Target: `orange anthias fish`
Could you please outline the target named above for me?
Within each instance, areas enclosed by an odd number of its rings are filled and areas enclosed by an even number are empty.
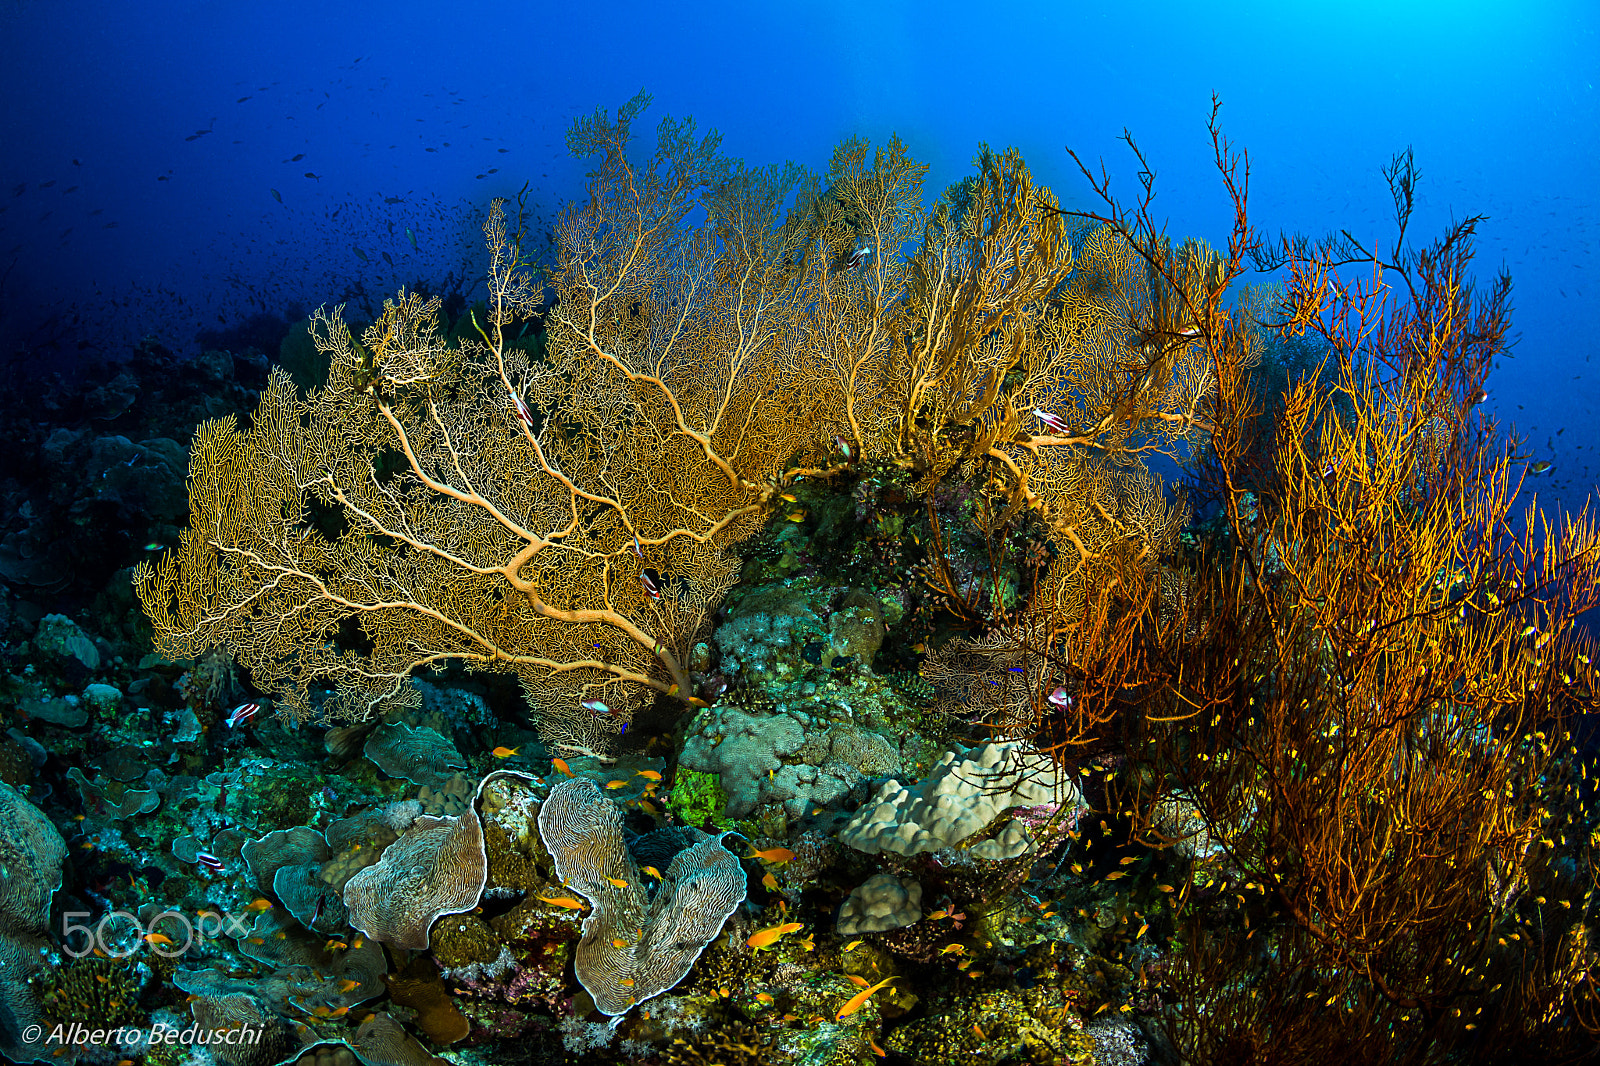
[[[585,905],[579,901],[570,897],[549,897],[541,895],[537,897],[542,902],[564,908],[579,910],[583,909]]]
[[[789,922],[759,930],[747,939],[747,944],[757,950],[762,950],[771,946],[787,934],[799,931],[803,927],[802,923],[794,922]]]
[[[510,748],[503,746],[496,746],[491,753],[496,759],[505,759],[518,754],[520,750],[520,746],[517,748]]]
[[[616,790],[627,786],[628,782],[622,779],[617,779],[608,782],[604,787],[608,790]]]
[[[752,849],[750,857],[756,858],[764,862],[772,864],[781,864],[789,862],[795,858],[795,854],[792,850],[781,846],[763,850]]]
[[[659,771],[651,770],[645,770],[636,772],[635,776],[645,776],[649,781],[658,782],[662,780],[662,776]]]
[[[853,996],[837,1013],[836,1020],[842,1020],[857,1012],[875,992],[884,987],[897,978],[889,977],[867,988]]]
[[[553,768],[567,777],[575,777],[575,775],[566,762],[560,758],[555,758],[551,760]]]

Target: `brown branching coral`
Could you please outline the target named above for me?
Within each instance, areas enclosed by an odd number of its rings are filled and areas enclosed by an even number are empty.
[[[135,577],[163,650],[180,657],[221,645],[237,653],[261,686],[285,689],[290,713],[354,719],[416,700],[408,681],[415,670],[450,662],[517,673],[537,709],[545,737],[569,750],[600,749],[648,692],[687,697],[686,658],[737,569],[726,549],[753,530],[773,480],[807,439],[769,353],[785,315],[750,278],[723,278],[712,232],[679,226],[700,189],[740,178],[716,159],[714,136],[696,141],[690,125],[665,123],[657,154],[638,166],[623,153],[638,100],[611,122],[599,115],[574,130],[574,150],[604,154],[588,203],[570,210],[562,223],[558,310],[550,318],[547,356],[535,361],[508,340],[507,327],[537,310],[542,294],[500,202],[484,227],[491,255],[489,317],[460,348],[443,343],[436,302],[401,293],[357,342],[337,311],[315,315],[312,336],[333,362],[326,387],[301,400],[285,375],[276,376],[248,430],[228,420],[204,424],[195,438],[191,481],[193,517],[181,548]],[[720,241],[763,240],[768,208],[787,191],[783,180],[752,176],[742,187],[743,218],[719,212]]]
[[[1509,1051],[1532,1034],[1574,1049],[1575,976],[1594,965],[1569,939],[1563,956],[1535,942],[1528,926],[1574,928],[1573,885],[1553,873],[1558,844],[1553,811],[1566,781],[1570,715],[1595,708],[1590,648],[1574,630],[1576,615],[1600,601],[1600,534],[1585,516],[1552,529],[1532,511],[1514,533],[1515,463],[1471,401],[1507,331],[1508,281],[1476,294],[1468,282],[1474,219],[1422,252],[1403,245],[1415,174],[1403,158],[1392,171],[1401,237],[1390,254],[1364,254],[1368,281],[1342,280],[1339,248],[1288,241],[1265,260],[1289,267],[1281,314],[1255,329],[1316,332],[1328,349],[1324,370],[1293,381],[1264,439],[1247,380],[1249,323],[1209,315],[1218,390],[1209,452],[1198,466],[1222,506],[1220,525],[1165,621],[1143,635],[1145,672],[1131,694],[1143,701],[1144,723],[1126,715],[1127,743],[1139,762],[1107,800],[1152,847],[1174,846],[1156,811],[1177,791],[1190,797],[1235,874],[1223,885],[1186,886],[1177,900],[1192,955],[1170,1028],[1184,1054],[1207,1060],[1255,1054],[1276,1062],[1314,1061],[1334,1049],[1358,1062],[1441,1061],[1451,1048]],[[1238,211],[1231,262],[1253,247],[1234,158],[1218,138],[1218,157]],[[1139,246],[1149,232],[1148,198],[1103,220]],[[1557,973],[1565,984],[1556,989],[1528,975]]]

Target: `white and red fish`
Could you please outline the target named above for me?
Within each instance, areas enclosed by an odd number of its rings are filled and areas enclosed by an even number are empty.
[[[588,700],[580,702],[581,708],[599,716],[606,716],[611,714],[611,710],[607,704],[598,700]]]
[[[1063,435],[1070,434],[1070,427],[1065,420],[1054,414],[1036,408],[1033,413],[1045,427],[1054,433]]]
[[[523,398],[512,388],[509,393],[516,415],[528,429],[532,430],[534,425],[531,413]]]
[[[245,702],[232,709],[225,723],[228,728],[232,729],[247,722],[257,714],[261,709],[259,704],[254,702]]]
[[[1073,703],[1073,697],[1068,694],[1064,686],[1058,686],[1046,697],[1049,703],[1063,710],[1070,708]]]
[[[198,864],[202,865],[210,870],[214,872],[220,871],[224,865],[223,860],[211,853],[205,851],[197,852],[196,860]]]
[[[861,268],[869,259],[873,250],[870,246],[863,246],[854,249],[844,268],[847,271],[854,271]]]
[[[646,594],[653,600],[659,600],[662,594],[660,573],[651,568],[644,568],[640,574],[640,582]]]

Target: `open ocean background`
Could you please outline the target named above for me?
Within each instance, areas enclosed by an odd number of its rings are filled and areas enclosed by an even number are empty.
[[[656,97],[646,128],[665,114],[690,115],[723,133],[725,151],[755,164],[791,159],[821,169],[840,137],[900,135],[930,167],[929,194],[966,174],[977,144],[1016,145],[1067,206],[1092,206],[1089,189],[1062,147],[1105,161],[1124,199],[1135,194],[1137,165],[1117,137],[1127,128],[1158,168],[1158,208],[1173,232],[1225,243],[1229,207],[1213,168],[1205,125],[1212,92],[1222,97],[1225,134],[1249,153],[1252,220],[1264,232],[1345,230],[1379,244],[1393,239],[1392,205],[1380,171],[1396,152],[1412,147],[1424,177],[1411,238],[1428,243],[1454,218],[1480,213],[1479,279],[1512,272],[1518,343],[1490,378],[1487,411],[1527,437],[1527,451],[1555,468],[1527,484],[1543,504],[1575,510],[1596,492],[1600,332],[1600,4],[1408,2],[1091,5],[1060,3],[451,3],[130,3],[4,0],[0,20],[0,352],[33,368],[71,369],[86,358],[116,359],[145,335],[180,353],[256,343],[270,356],[285,326],[322,302],[380,300],[404,283],[481,285],[478,223],[492,196],[514,196],[525,183],[544,217],[581,191],[582,167],[565,153],[564,135],[576,115],[622,103],[643,87]]]

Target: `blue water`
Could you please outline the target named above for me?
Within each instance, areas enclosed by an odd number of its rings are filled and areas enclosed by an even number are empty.
[[[1543,501],[1575,508],[1595,489],[1600,222],[1600,8],[1588,3],[1365,3],[1095,6],[1052,4],[575,4],[5,2],[0,8],[0,343],[68,362],[151,334],[181,353],[228,336],[255,314],[290,315],[361,292],[376,300],[402,283],[477,274],[477,219],[491,198],[527,187],[543,216],[580,190],[582,165],[567,156],[562,139],[574,116],[651,91],[654,115],[689,114],[723,134],[725,151],[755,164],[790,159],[820,169],[840,137],[900,135],[932,167],[927,188],[935,191],[966,173],[977,144],[1015,145],[1068,206],[1096,205],[1064,146],[1107,166],[1121,195],[1133,194],[1137,168],[1118,135],[1129,130],[1158,170],[1158,209],[1174,232],[1224,241],[1229,208],[1213,170],[1205,123],[1213,92],[1222,99],[1225,133],[1250,155],[1252,216],[1263,232],[1348,230],[1368,241],[1392,239],[1391,205],[1380,168],[1410,145],[1424,174],[1412,237],[1431,241],[1451,218],[1486,214],[1477,249],[1485,282],[1502,266],[1514,276],[1518,344],[1490,378],[1488,411],[1527,435],[1530,451],[1556,465],[1536,486]]]

